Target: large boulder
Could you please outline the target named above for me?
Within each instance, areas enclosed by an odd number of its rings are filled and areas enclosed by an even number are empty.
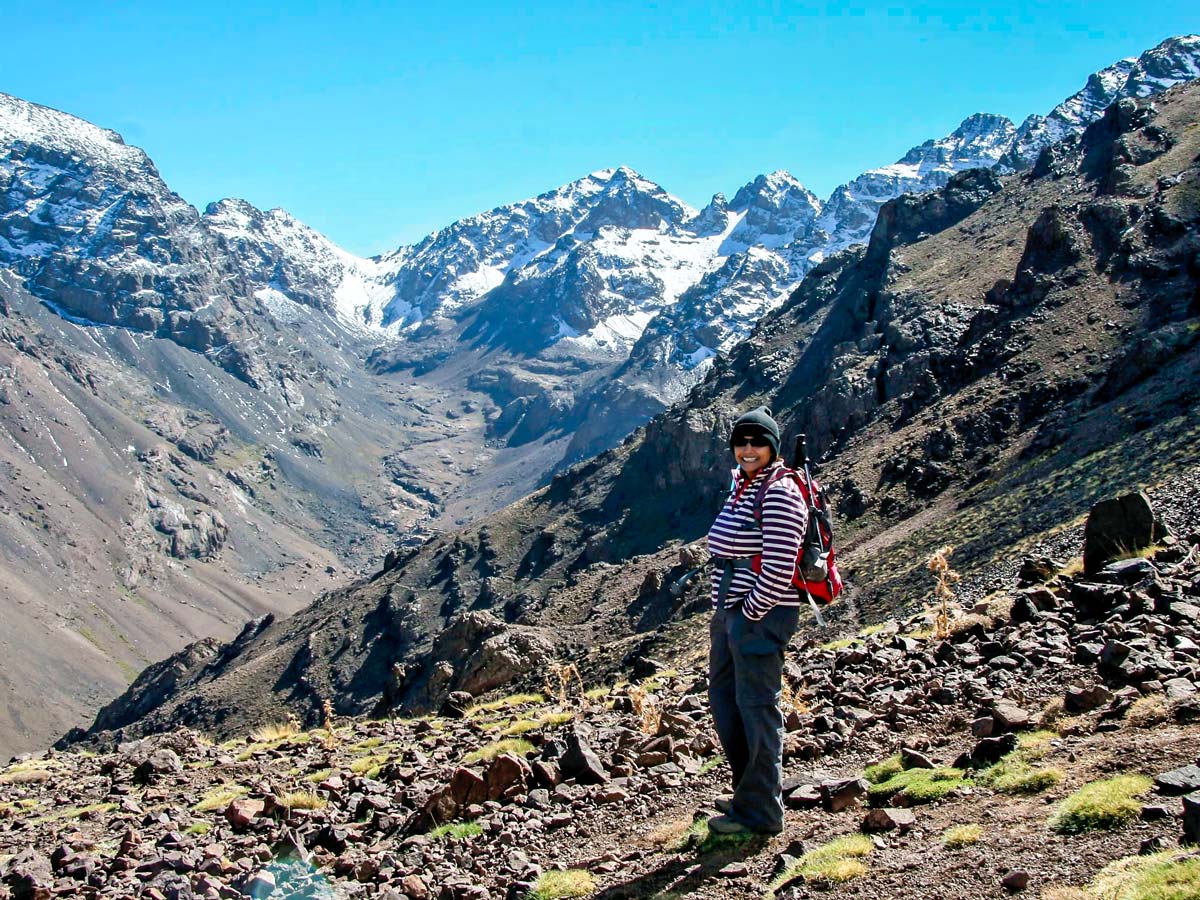
[[[1096,504],[1089,514],[1085,528],[1083,561],[1085,574],[1098,573],[1107,562],[1116,557],[1128,554],[1153,544],[1168,534],[1168,530],[1156,514],[1146,493],[1138,492],[1104,500]]]

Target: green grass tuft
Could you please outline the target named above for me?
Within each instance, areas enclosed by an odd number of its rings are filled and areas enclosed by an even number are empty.
[[[520,738],[510,738],[487,745],[469,753],[464,757],[463,762],[467,764],[483,761],[489,761],[502,754],[508,753],[520,756],[525,754],[534,749],[532,744]]]
[[[484,828],[474,821],[459,823],[449,823],[438,826],[429,832],[429,837],[434,840],[447,839],[459,840],[482,834]]]
[[[192,824],[185,830],[185,834],[196,836],[206,836],[213,826],[211,822],[201,821]]]
[[[867,766],[864,772],[864,777],[873,784],[880,784],[889,780],[904,770],[901,755],[896,754],[878,763]]]
[[[1087,892],[1091,896],[1121,900],[1192,900],[1200,896],[1200,857],[1183,850],[1170,850],[1159,853],[1117,860],[1100,871]]]
[[[863,875],[867,872],[867,866],[862,860],[872,852],[874,845],[868,836],[855,834],[841,837],[804,854],[797,862],[774,879],[768,886],[769,896],[773,897],[775,892],[785,884],[802,876],[806,881],[828,884],[841,884]]]
[[[582,897],[595,891],[597,886],[592,875],[584,870],[573,869],[562,871],[547,871],[540,876],[533,891],[529,895],[529,900],[562,900],[562,898],[573,898]]]
[[[954,850],[975,844],[981,838],[983,830],[981,825],[972,823],[953,826],[947,829],[942,836],[942,844],[945,849]]]
[[[1001,793],[1018,793],[1033,794],[1054,786],[1062,780],[1064,773],[1061,769],[1049,767],[1033,767],[1026,761],[1027,751],[1018,750],[1007,755],[994,765],[978,773],[976,780],[983,785],[988,786]]]
[[[963,770],[945,767],[933,769],[910,769],[899,772],[886,781],[871,786],[868,791],[869,802],[876,806],[901,801],[914,805],[935,802],[957,788],[971,783],[963,778]]]
[[[1109,779],[1092,782],[1063,800],[1050,822],[1050,827],[1059,833],[1074,834],[1097,830],[1113,830],[1123,828],[1137,818],[1141,809],[1141,803],[1135,798],[1150,789],[1153,783],[1150,778],[1140,775],[1124,775]]]

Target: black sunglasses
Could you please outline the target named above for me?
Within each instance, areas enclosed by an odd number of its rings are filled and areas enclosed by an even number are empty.
[[[768,439],[765,435],[745,435],[741,436],[735,436],[732,440],[732,444],[735,448],[744,444],[748,444],[755,447],[766,447],[771,445]]]

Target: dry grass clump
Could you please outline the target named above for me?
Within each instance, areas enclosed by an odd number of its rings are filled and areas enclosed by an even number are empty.
[[[206,795],[191,808],[196,812],[205,812],[225,808],[233,801],[249,794],[249,788],[238,784],[225,784]]]
[[[686,846],[696,823],[691,817],[688,817],[667,822],[655,828],[645,836],[645,841],[652,846],[661,848],[674,852],[681,850]]]
[[[534,889],[529,895],[530,900],[562,900],[562,898],[572,898],[583,897],[595,891],[597,886],[592,875],[585,870],[572,869],[560,871],[554,870],[544,872],[539,878]]]
[[[1056,697],[1047,702],[1041,711],[1038,717],[1037,724],[1040,729],[1049,729],[1054,728],[1065,717],[1065,700],[1061,697]]]
[[[960,849],[974,844],[982,838],[983,829],[981,825],[973,823],[951,826],[942,833],[942,844],[945,849],[952,850]]]
[[[552,727],[566,723],[575,717],[573,713],[567,712],[549,712],[536,719],[517,719],[502,729],[502,734],[511,736],[546,727]]]
[[[862,860],[872,852],[874,845],[867,835],[855,834],[841,837],[806,853],[768,885],[769,896],[786,884],[801,876],[805,881],[820,884],[841,884],[866,874],[867,866]]]
[[[1162,694],[1152,694],[1135,700],[1126,712],[1125,720],[1135,727],[1148,727],[1168,721],[1171,717],[1174,705]]]
[[[117,804],[113,802],[99,802],[82,806],[74,806],[58,809],[34,820],[37,824],[67,819],[90,818],[110,811],[117,808]]]
[[[1113,830],[1122,828],[1134,821],[1140,813],[1141,803],[1135,798],[1150,789],[1153,783],[1149,777],[1134,774],[1120,776],[1090,783],[1063,800],[1049,824],[1053,830],[1066,834],[1073,834],[1096,830]]]
[[[1103,868],[1088,888],[1088,894],[1097,898],[1112,898],[1136,900],[1186,900],[1200,896],[1200,857],[1193,852],[1176,849],[1148,855],[1120,859]]]
[[[546,698],[543,694],[535,693],[517,693],[494,700],[481,703],[473,704],[466,709],[463,714],[465,718],[471,718],[485,712],[493,712],[503,709],[509,709],[546,702]]]
[[[510,738],[487,745],[469,753],[463,759],[463,763],[468,764],[483,761],[489,761],[504,753],[521,756],[533,750],[533,745],[527,741],[519,738]]]
[[[358,758],[351,763],[349,768],[352,773],[362,775],[371,778],[378,774],[384,764],[388,763],[389,757],[385,754],[372,754]]]
[[[271,723],[261,726],[250,733],[251,740],[257,743],[271,743],[286,740],[299,734],[301,730],[298,723],[294,718],[287,721]]]
[[[290,811],[298,809],[314,810],[324,808],[328,803],[327,799],[312,791],[306,791],[302,790],[285,794],[279,798],[279,803]]]
[[[61,763],[54,759],[43,759],[41,760],[30,760],[14,763],[4,768],[0,773],[0,784],[25,784],[42,783],[49,780],[54,770],[61,767]]]

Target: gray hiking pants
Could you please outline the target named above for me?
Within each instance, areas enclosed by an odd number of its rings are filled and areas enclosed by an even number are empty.
[[[775,606],[758,623],[746,619],[739,606],[727,610],[723,605],[714,611],[710,626],[709,687],[710,706],[717,734],[732,771],[733,801],[730,817],[758,832],[779,833],[783,824],[782,781],[783,717],[779,706],[785,649],[798,624],[800,609],[794,606]]]

